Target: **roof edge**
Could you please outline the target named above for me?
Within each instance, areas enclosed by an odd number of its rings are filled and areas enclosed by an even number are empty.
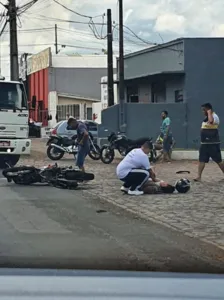
[[[144,49],[128,54],[124,56],[124,60],[126,58],[128,58],[139,55],[153,51],[164,48],[178,44],[184,41],[184,38],[177,38],[179,39],[172,40],[168,42],[160,44]],[[118,59],[119,61],[119,58]]]
[[[57,93],[57,96],[60,97],[64,97],[74,99],[75,97],[75,99],[88,101],[95,102],[101,102],[101,100],[93,98],[86,97],[78,95],[69,94],[63,93]]]

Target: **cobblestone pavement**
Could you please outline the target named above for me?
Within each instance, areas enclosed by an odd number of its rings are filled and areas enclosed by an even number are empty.
[[[209,163],[204,172],[203,183],[192,183],[191,191],[187,194],[159,195],[145,195],[136,197],[132,196],[123,195],[120,191],[121,182],[116,179],[115,172],[116,165],[119,161],[118,159],[108,166],[99,161],[94,161],[88,158],[86,167],[87,171],[95,173],[95,181],[88,184],[91,188],[82,192],[92,197],[100,198],[131,212],[143,218],[149,219],[179,231],[189,236],[198,238],[204,241],[212,243],[224,249],[224,178],[221,172],[214,163]],[[169,164],[155,164],[155,170],[158,177],[173,184],[178,178],[185,177],[193,179],[197,171],[197,162],[185,161],[176,161]],[[29,158],[22,159],[19,164],[26,163],[31,164],[35,163],[39,165],[48,164],[53,162],[46,158],[45,154],[39,152],[39,156],[33,155]],[[71,156],[60,161],[60,164],[66,165],[73,165],[72,157]],[[186,170],[191,172],[187,174],[176,175],[177,170]],[[38,147],[44,149],[42,145]],[[42,162],[39,160],[42,156]]]

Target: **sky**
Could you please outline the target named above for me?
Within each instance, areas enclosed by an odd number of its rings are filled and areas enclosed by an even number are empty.
[[[75,54],[103,54],[102,49],[106,49],[106,25],[101,25],[106,23],[106,10],[111,7],[114,27],[114,53],[118,55],[118,0],[39,0],[30,8],[24,11],[20,8],[30,0],[17,0],[17,6],[19,7],[17,20],[18,26],[18,46],[19,54],[26,52],[33,54],[41,51],[48,47],[52,47],[52,53],[56,56],[54,47],[55,39],[54,27],[56,23],[59,29],[57,34],[60,51],[58,55]],[[152,45],[156,43],[162,43],[180,37],[224,37],[224,20],[223,16],[224,12],[223,0],[123,0],[124,8],[124,37],[125,53],[129,53]],[[9,32],[7,26],[0,39],[1,74],[9,79]],[[68,8],[88,17],[79,16],[75,13],[64,8],[54,1],[59,2]],[[4,23],[5,17],[3,16],[0,22],[0,30]],[[3,15],[4,10],[4,6],[0,6],[0,11]],[[66,45],[63,49],[60,45]],[[6,0],[0,1],[5,4]],[[89,26],[91,20],[93,25]]]

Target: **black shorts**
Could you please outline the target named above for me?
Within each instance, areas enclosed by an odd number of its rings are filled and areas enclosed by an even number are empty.
[[[222,162],[222,158],[220,144],[201,144],[199,151],[199,162],[208,163],[210,158],[215,162],[218,163]]]

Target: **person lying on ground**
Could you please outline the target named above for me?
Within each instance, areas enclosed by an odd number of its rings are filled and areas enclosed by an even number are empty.
[[[175,191],[175,187],[164,181],[160,180],[155,181],[149,180],[142,186],[142,192],[143,190],[144,194],[163,194],[161,193],[171,194]]]
[[[141,188],[146,181],[148,181],[149,177],[153,180],[155,180],[155,174],[151,168],[148,156],[153,147],[152,142],[148,141],[143,144],[141,148],[134,149],[127,154],[124,158],[118,165],[116,169],[116,173],[118,178],[123,182],[123,186],[121,187],[121,191],[126,192],[130,195],[135,195],[135,196],[144,194]]]
[[[142,187],[142,192],[143,190],[144,194],[170,194],[174,193],[175,190],[179,193],[185,194],[186,193],[190,190],[190,187],[191,185],[189,180],[185,178],[182,178],[178,180],[177,181],[174,185],[172,185],[164,181],[157,179],[153,181],[149,179]]]

